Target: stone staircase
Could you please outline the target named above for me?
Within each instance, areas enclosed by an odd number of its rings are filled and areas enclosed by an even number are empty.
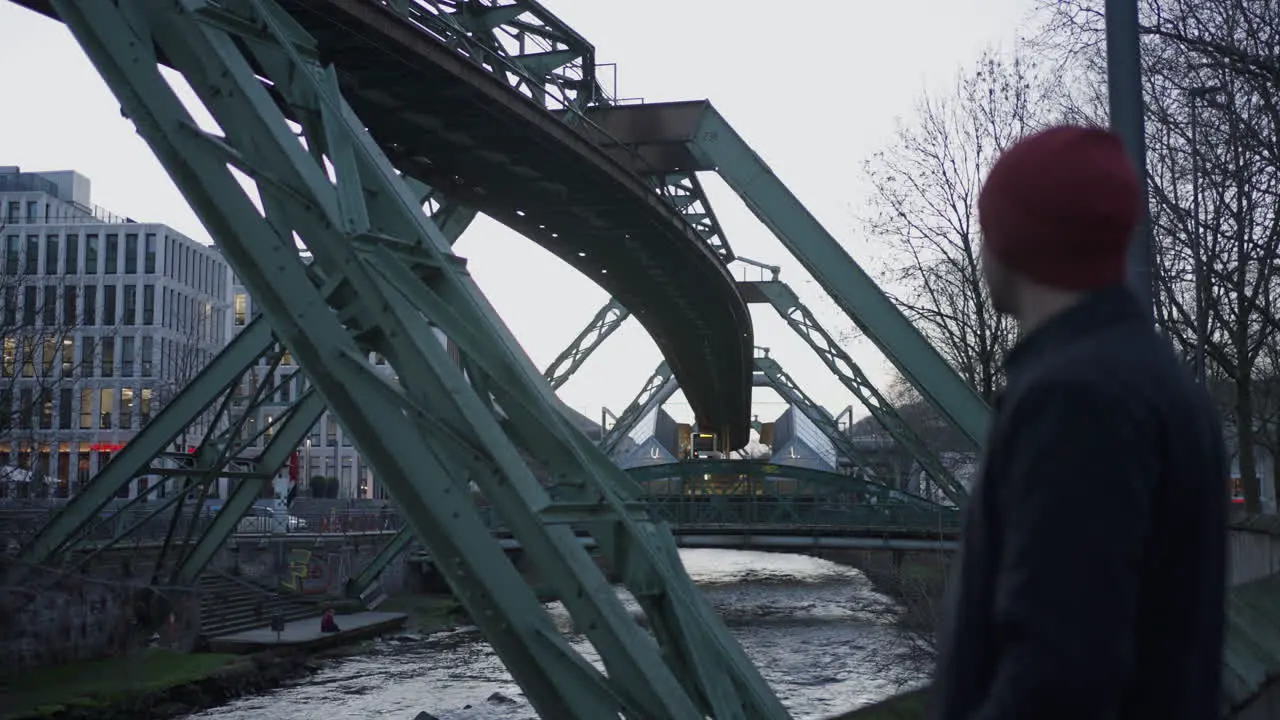
[[[219,573],[206,573],[199,578],[201,635],[211,638],[268,626],[276,613],[282,614],[286,622],[321,616],[321,609],[316,602],[276,592],[239,578]]]

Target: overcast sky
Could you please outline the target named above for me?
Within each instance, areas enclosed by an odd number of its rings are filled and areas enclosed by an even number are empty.
[[[617,95],[652,102],[709,98],[819,220],[874,275],[885,262],[858,222],[865,196],[862,162],[892,137],[896,121],[910,120],[915,101],[924,89],[944,87],[987,46],[1011,46],[1030,9],[1031,0],[809,0],[805,2],[756,4],[757,12],[743,12],[749,4],[727,0],[546,0],[542,3],[595,45],[599,63],[617,63]],[[18,165],[29,171],[75,169],[92,179],[94,202],[116,213],[151,222],[163,222],[204,243],[210,239],[64,27],[8,2],[0,3],[0,77],[9,78],[0,125],[0,165]],[[608,299],[597,286],[533,243],[485,217],[474,223],[456,246],[484,290],[538,366],[545,368]],[[659,352],[634,319],[607,342],[560,392],[567,403],[593,418],[603,405],[620,413],[660,361]],[[701,177],[730,242],[737,254],[783,267],[782,275],[834,334],[853,329],[817,286],[717,176]],[[753,309],[757,344],[767,347],[810,396],[836,414],[855,400],[766,305]],[[891,370],[877,351],[862,340],[848,346],[856,359],[882,388]],[[774,393],[756,389],[755,412],[768,422],[786,408]],[[690,418],[679,394],[666,407],[679,420]]]

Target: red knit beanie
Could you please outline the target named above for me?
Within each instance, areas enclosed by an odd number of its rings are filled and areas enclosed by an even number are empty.
[[[1122,282],[1125,274],[1127,249],[1141,212],[1141,188],[1137,174],[1118,137],[1104,129],[1063,125],[1034,134],[1011,146],[995,163],[982,189],[978,203],[979,218],[987,248],[1003,265],[1035,282],[1062,290],[1084,291]]]

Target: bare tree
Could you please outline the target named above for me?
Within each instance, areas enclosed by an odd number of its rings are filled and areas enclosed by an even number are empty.
[[[1145,0],[1141,7],[1147,118],[1148,166],[1158,283],[1157,316],[1163,330],[1191,359],[1202,353],[1215,395],[1223,399],[1236,445],[1246,512],[1261,510],[1261,487],[1254,456],[1265,425],[1258,386],[1267,376],[1263,355],[1280,330],[1275,314],[1280,303],[1280,225],[1277,208],[1280,173],[1277,130],[1280,125],[1280,66],[1273,51],[1280,41],[1280,7],[1262,0]],[[1048,25],[1044,37],[1087,86],[1104,87],[1103,17],[1101,0],[1075,0],[1045,3]]]
[[[987,170],[1004,148],[1052,120],[1057,90],[1024,57],[988,51],[971,67],[960,73],[951,92],[943,97],[923,96],[914,122],[901,127],[891,144],[865,164],[874,192],[868,226],[872,235],[888,244],[890,253],[885,279],[904,290],[895,299],[950,362],[983,397],[990,400],[1002,384],[1001,359],[1017,335],[1011,320],[994,312],[981,275],[976,201]]]
[[[54,441],[56,431],[71,429],[79,418],[80,393],[75,391],[81,378],[94,375],[97,346],[114,334],[114,327],[96,327],[96,313],[92,306],[85,306],[78,276],[64,274],[59,264],[56,244],[46,248],[45,267],[41,267],[41,244],[46,242],[43,234],[24,236],[0,226],[0,237],[5,238],[0,263],[0,448],[0,497],[43,498],[52,494],[64,497],[69,488],[61,483],[54,488],[48,465],[51,452],[39,450]],[[96,333],[80,333],[86,324],[95,326]]]

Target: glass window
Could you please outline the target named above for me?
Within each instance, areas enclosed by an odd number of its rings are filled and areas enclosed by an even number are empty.
[[[46,336],[43,341],[41,350],[44,378],[53,378],[53,371],[60,352],[60,348],[56,338],[51,336]]]
[[[92,429],[93,425],[93,410],[94,390],[90,388],[83,388],[80,394],[80,410],[79,425],[80,429]],[[87,461],[85,467],[86,474],[81,481],[88,480],[87,471]],[[87,452],[82,455],[87,458]]]
[[[63,288],[63,324],[68,328],[74,327],[78,323],[77,292],[77,286],[73,285],[65,285]]]
[[[38,271],[38,267],[40,251],[40,239],[38,235],[27,235],[25,265],[24,273],[28,275],[35,275]]]
[[[131,388],[122,388],[120,391],[120,404],[118,422],[119,429],[130,429],[132,425],[134,406],[134,390]]]
[[[69,275],[78,273],[79,247],[79,237],[75,234],[68,234],[66,237],[66,250],[64,260],[64,273]]]
[[[154,347],[153,336],[146,335],[141,338],[141,356],[140,360],[142,377],[153,377]]]
[[[5,274],[16,275],[20,272],[20,239],[18,235],[7,235],[5,241],[5,253],[4,270]]]
[[[234,323],[237,327],[246,325],[247,319],[247,311],[248,301],[247,294],[243,292],[237,292],[234,298]]]
[[[87,326],[92,326],[96,324],[96,305],[97,287],[94,285],[85,285],[83,289],[83,323]]]
[[[148,284],[143,287],[143,300],[142,325],[153,325],[155,320],[155,285]]]
[[[48,275],[56,275],[59,271],[59,237],[56,235],[48,235],[45,241],[45,273]]]
[[[100,421],[99,427],[103,429],[111,429],[113,426],[112,421],[112,417],[115,406],[115,390],[112,388],[104,388],[100,390],[100,403],[99,407]]]
[[[115,345],[114,338],[110,337],[104,337],[100,339],[101,349],[100,365],[102,377],[113,377],[115,370]]]
[[[99,238],[97,234],[89,234],[86,236],[85,251],[85,274],[98,274]]]
[[[69,378],[74,376],[74,340],[70,337],[64,337],[61,342],[62,368],[62,375]]]
[[[12,224],[20,223],[21,218],[21,203],[18,201],[10,201],[8,204],[6,222]]]
[[[156,235],[151,233],[145,234],[145,247],[144,272],[150,274],[156,272]]]
[[[22,338],[22,375],[29,378],[35,376],[36,345],[34,337],[27,336]]]
[[[42,307],[41,308],[42,321],[45,326],[51,328],[56,326],[58,317],[57,313],[58,291],[58,285],[46,285],[44,287]]]
[[[124,255],[124,274],[137,274],[138,270],[138,236],[135,234],[126,234],[125,238]]]
[[[136,341],[133,336],[125,336],[121,338],[121,377],[133,377],[134,373],[134,364],[136,348],[135,345]]]
[[[14,285],[9,285],[4,288],[3,299],[3,321],[5,326],[12,327],[17,324],[18,302],[18,288]]]
[[[105,244],[104,274],[116,274],[118,270],[119,243],[117,234],[107,234]]]
[[[137,286],[130,284],[123,286],[123,324],[127,326],[131,326],[136,324],[137,299]]]
[[[139,413],[140,426],[144,426],[150,421],[153,404],[153,390],[150,388],[144,388],[140,390]]]
[[[37,317],[39,306],[39,288],[34,285],[28,285],[23,288],[24,292],[23,303],[23,325],[28,326],[34,325]]]
[[[58,425],[60,429],[73,429],[72,421],[74,394],[72,388],[61,388],[59,402],[59,423]]]
[[[103,292],[102,323],[108,326],[114,325],[118,319],[116,298],[117,300],[117,286],[113,285],[103,285]]]
[[[39,405],[39,427],[46,430],[52,429],[53,421],[53,392],[50,390],[44,390],[41,395]],[[46,449],[45,454],[45,459],[47,463],[48,452]]]
[[[82,375],[85,377],[94,377],[96,368],[96,355],[95,338],[92,336],[84,336],[81,340],[81,361]]]
[[[16,374],[18,349],[16,337],[11,336],[3,338],[3,345],[2,356],[0,356],[0,374],[6,377],[12,377]]]

